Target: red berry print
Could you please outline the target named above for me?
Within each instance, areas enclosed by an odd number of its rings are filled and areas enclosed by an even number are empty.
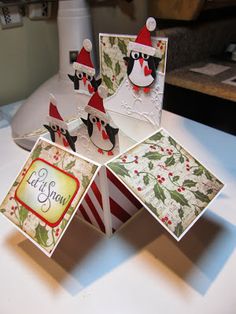
[[[137,189],[139,192],[143,190],[141,189],[143,188],[139,187]]]
[[[180,188],[177,189],[178,192],[182,192],[182,189]]]
[[[173,173],[171,172],[170,171],[168,175],[170,176],[173,176]]]
[[[169,220],[168,219],[168,224],[171,225],[173,223]]]
[[[137,174],[138,174],[138,170],[134,170],[134,173]]]

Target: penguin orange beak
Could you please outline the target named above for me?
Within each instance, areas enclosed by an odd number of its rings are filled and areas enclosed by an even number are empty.
[[[99,120],[96,124],[99,131],[100,133],[101,129],[101,122]]]
[[[142,68],[144,60],[143,58],[139,58],[139,61]]]
[[[84,75],[82,79],[84,84],[85,85],[86,85],[86,81],[87,79]]]
[[[61,132],[58,128],[57,133],[60,138],[61,136]]]

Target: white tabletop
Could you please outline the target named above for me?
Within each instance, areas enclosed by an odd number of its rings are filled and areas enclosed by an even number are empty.
[[[193,154],[227,184],[221,195],[212,203],[205,214],[178,244],[151,216],[147,211],[143,211],[111,239],[107,239],[82,222],[73,221],[52,258],[50,260],[1,216],[0,221],[0,314],[66,313],[100,314],[109,313],[115,314],[164,313],[189,313],[236,314],[236,308],[236,156],[236,137],[167,112],[163,112],[162,125]],[[4,196],[28,154],[11,140],[11,130],[7,123],[3,123],[0,132],[1,153],[0,158],[0,201]]]

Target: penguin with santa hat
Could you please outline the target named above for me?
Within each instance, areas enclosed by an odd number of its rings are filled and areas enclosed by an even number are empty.
[[[74,90],[79,93],[90,95],[91,95],[98,90],[97,89],[101,83],[101,79],[96,80],[95,75],[95,71],[94,66],[91,59],[90,53],[92,49],[92,44],[90,40],[86,38],[83,42],[83,46],[81,50],[77,55],[76,62],[73,63],[73,67],[75,71],[74,75],[67,74],[70,79],[74,84]]]
[[[60,114],[57,108],[56,98],[52,95],[50,95],[49,114],[48,119],[49,125],[44,124],[44,127],[49,131],[50,135],[52,141],[67,148],[68,147],[69,147],[75,152],[76,150],[75,145],[76,139],[77,141],[77,136],[71,136],[68,130],[68,128],[67,124],[63,119]]]
[[[146,22],[144,26],[140,31],[135,41],[133,42],[129,42],[128,49],[130,53],[128,57],[123,57],[127,65],[127,75],[130,81],[133,85],[133,90],[137,92],[141,89],[146,93],[150,93],[150,88],[154,81],[156,77],[156,71],[161,60],[161,59],[155,56],[156,50],[152,45],[150,32],[154,31],[156,28],[156,22],[153,17],[149,17]]]
[[[105,151],[109,157],[113,155],[113,150],[116,144],[116,136],[119,130],[118,128],[113,128],[110,124],[111,121],[109,116],[106,112],[103,104],[103,100],[106,96],[106,89],[101,85],[93,95],[84,110],[88,113],[87,119],[80,118],[87,128],[89,138],[93,144],[97,147],[100,154],[104,154]]]

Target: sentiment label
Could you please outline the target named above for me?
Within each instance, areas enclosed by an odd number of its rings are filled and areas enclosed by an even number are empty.
[[[26,208],[32,212],[47,224],[52,227],[58,226],[74,198],[80,187],[80,184],[77,178],[42,159],[38,158],[32,162],[20,183],[15,193],[15,198]]]

